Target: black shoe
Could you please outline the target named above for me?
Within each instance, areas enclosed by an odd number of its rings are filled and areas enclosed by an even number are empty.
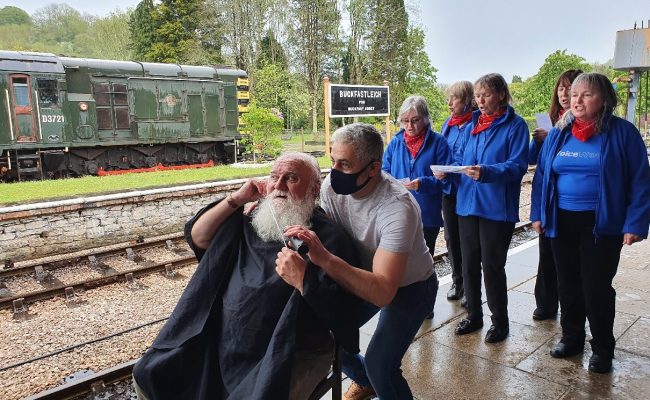
[[[457,283],[452,283],[451,287],[447,293],[447,299],[450,300],[459,300],[463,295],[464,291],[462,286],[455,284]]]
[[[489,328],[485,338],[485,342],[490,343],[496,343],[504,340],[508,337],[509,333],[509,327],[507,326],[500,328],[493,325]]]
[[[465,296],[463,295],[460,300],[460,304],[462,307],[467,308],[467,300]]]
[[[547,312],[540,308],[536,308],[533,313],[532,315],[532,319],[542,321],[540,320],[555,319],[557,315],[557,309],[553,312]]]
[[[469,319],[463,319],[457,326],[455,329],[455,335],[461,335],[468,334],[477,331],[483,327],[483,323],[482,319],[477,320],[473,321]]]
[[[594,353],[590,358],[588,366],[589,371],[602,374],[611,372],[612,368],[612,358],[610,357],[599,355]]]
[[[579,344],[568,344],[562,340],[556,344],[550,352],[550,355],[555,358],[565,358],[573,356],[582,353],[584,349],[584,342],[580,342]]]
[[[434,313],[432,310],[430,313],[425,316],[425,320],[426,319],[430,320],[433,319],[434,315]]]

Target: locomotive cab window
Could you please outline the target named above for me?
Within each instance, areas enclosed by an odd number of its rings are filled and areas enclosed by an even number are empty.
[[[13,78],[13,82],[12,82],[15,106],[19,106],[23,107],[25,106],[29,106],[29,90],[27,80],[27,78]]]
[[[50,105],[58,105],[58,85],[56,80],[52,79],[37,79],[38,95],[40,103]]]

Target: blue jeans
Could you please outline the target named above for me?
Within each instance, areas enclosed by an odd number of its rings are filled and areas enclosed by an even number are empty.
[[[430,278],[398,289],[395,297],[390,304],[380,309],[372,304],[366,303],[360,314],[360,327],[380,311],[379,321],[367,349],[365,358],[359,354],[343,352],[342,362],[343,372],[356,383],[366,386],[371,384],[380,400],[399,399],[409,399],[413,397],[407,382],[402,375],[401,366],[402,359],[426,316],[434,307],[438,286],[435,272]]]

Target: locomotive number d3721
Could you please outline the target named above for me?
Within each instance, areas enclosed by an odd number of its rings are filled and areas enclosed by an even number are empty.
[[[230,68],[60,57],[52,54],[23,52],[0,51],[0,181],[69,176],[94,175],[102,171],[117,171],[152,167],[160,164],[168,166],[235,162],[238,155],[238,126],[240,113],[246,110],[241,98],[248,98],[248,81],[245,71]]]

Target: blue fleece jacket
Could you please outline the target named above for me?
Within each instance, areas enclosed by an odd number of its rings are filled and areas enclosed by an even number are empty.
[[[476,216],[496,221],[513,222],[519,221],[519,205],[521,181],[527,169],[529,132],[525,120],[515,113],[513,107],[508,106],[505,114],[495,120],[488,129],[475,135],[470,134],[464,147],[461,147],[455,156],[455,164],[467,166],[479,165],[481,169],[481,179],[477,182],[463,173],[460,177],[460,184],[458,190],[456,211],[459,216]],[[468,128],[471,132],[479,117],[481,111],[474,111],[472,121]]]
[[[449,116],[442,125],[441,134],[447,141],[449,145],[452,157],[452,163],[453,161],[453,157],[461,147],[465,146],[471,131],[471,125],[469,122],[460,127],[458,125],[454,126],[449,126],[448,123],[451,118]],[[460,174],[448,174],[447,177],[450,183],[450,195],[456,195],[460,179]]]
[[[441,211],[442,191],[449,191],[450,186],[448,180],[439,181],[433,175],[429,165],[444,165],[449,163],[451,156],[446,139],[435,132],[428,125],[423,145],[413,159],[404,142],[404,130],[400,130],[390,142],[384,153],[382,169],[397,179],[409,177],[411,180],[420,179],[419,191],[411,191],[421,209],[423,226],[427,228],[439,228],[443,226]]]
[[[646,148],[636,127],[628,121],[615,116],[608,116],[599,134],[603,136],[600,155],[600,185],[596,211],[596,222],[593,231],[595,235],[618,235],[630,232],[647,239],[650,220],[650,167]],[[557,178],[552,169],[553,160],[571,134],[571,124],[562,129],[554,128],[549,132],[541,151],[533,185],[531,209],[531,221],[541,221],[546,237],[557,237]]]

